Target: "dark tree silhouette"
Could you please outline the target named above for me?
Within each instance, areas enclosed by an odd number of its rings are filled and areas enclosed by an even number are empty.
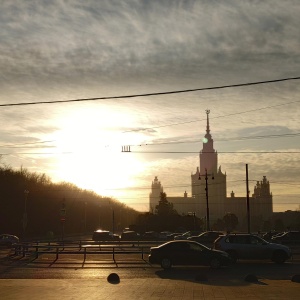
[[[168,216],[177,214],[177,211],[173,208],[173,204],[167,201],[167,198],[166,193],[162,192],[161,191],[159,203],[160,204],[156,205],[156,211],[158,216]]]
[[[238,219],[236,215],[232,213],[228,213],[223,217],[223,221],[225,226],[227,230],[228,231],[230,231],[234,230],[237,226],[239,222],[238,223]]]

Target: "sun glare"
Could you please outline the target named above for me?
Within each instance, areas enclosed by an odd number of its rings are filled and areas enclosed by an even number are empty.
[[[101,111],[101,116],[94,111],[90,111],[90,115],[85,111],[86,118],[82,118],[82,112],[76,112],[63,119],[61,130],[56,134],[57,150],[61,152],[69,153],[61,156],[58,163],[57,177],[61,180],[73,183],[82,188],[92,190],[101,195],[116,197],[126,193],[126,187],[132,187],[136,185],[135,179],[135,175],[143,171],[143,163],[132,153],[122,152],[122,146],[134,143],[139,139],[140,133],[127,135],[115,129],[121,126],[117,124],[128,124],[128,114],[125,121],[120,115],[112,117],[115,112],[105,112]],[[105,118],[110,114],[110,122],[104,129],[102,115]],[[113,119],[117,119],[117,122],[112,122]]]

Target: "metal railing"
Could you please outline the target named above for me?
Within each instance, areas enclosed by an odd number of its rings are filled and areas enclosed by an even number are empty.
[[[27,255],[34,257],[35,259],[44,254],[55,254],[56,260],[62,255],[83,255],[83,260],[86,260],[87,255],[100,255],[107,254],[111,255],[113,260],[115,260],[115,255],[120,254],[140,254],[143,260],[145,255],[150,253],[150,247],[155,246],[162,243],[161,241],[156,242],[154,241],[142,241],[144,242],[136,241],[118,241],[114,243],[110,242],[81,241],[69,241],[65,242],[59,241],[44,242],[40,242],[36,241],[31,243],[21,243],[14,245],[14,255],[21,255],[22,257],[29,256]]]

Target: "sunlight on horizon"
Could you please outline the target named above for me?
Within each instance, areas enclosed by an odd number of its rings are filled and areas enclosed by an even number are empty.
[[[64,181],[71,182],[82,188],[92,190],[101,195],[114,197],[120,193],[118,189],[136,186],[135,175],[144,171],[143,162],[137,156],[132,153],[122,153],[122,146],[139,143],[144,136],[140,133],[132,132],[128,134],[123,134],[119,128],[133,126],[135,121],[135,116],[127,114],[125,115],[106,106],[105,109],[97,110],[94,109],[74,110],[58,122],[61,123],[61,130],[55,134],[56,145],[57,151],[66,152],[71,152],[67,155],[61,156],[58,161],[56,176]],[[103,124],[106,124],[105,129]]]

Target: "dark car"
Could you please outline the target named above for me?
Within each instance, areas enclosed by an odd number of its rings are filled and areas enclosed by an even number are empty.
[[[276,243],[284,244],[289,245],[300,245],[300,231],[288,231],[290,232],[286,232],[280,235],[277,235],[271,238],[271,242]]]
[[[95,241],[115,241],[119,240],[119,236],[110,232],[110,231],[101,230],[97,230],[93,232],[93,237],[91,238]]]
[[[286,246],[280,244],[270,243],[266,241],[258,236],[251,234],[227,234],[219,237],[214,243],[214,248],[218,250],[226,251],[231,257],[234,263],[239,259],[256,260],[266,259],[270,259],[274,262],[279,263],[283,263],[290,258],[292,254],[291,249]]]
[[[140,236],[137,232],[133,231],[126,231],[122,232],[121,236],[121,240],[126,241],[136,241],[140,240]]]
[[[270,241],[272,237],[273,237],[280,234],[280,232],[276,231],[269,231],[262,235],[262,238],[265,240]]]
[[[9,234],[1,234],[0,237],[0,246],[5,247],[11,247],[15,244],[19,243],[19,238],[17,236]]]
[[[145,232],[142,236],[141,239],[143,239],[145,241],[155,241],[159,240],[160,235],[159,234],[158,232],[152,231],[147,231],[149,232]]]
[[[189,237],[196,236],[197,236],[202,232],[198,231],[187,231],[189,232],[185,232],[185,233],[174,236],[174,240],[185,240],[189,238]]]
[[[206,231],[197,236],[192,236],[187,239],[190,240],[195,241],[202,244],[203,244],[208,247],[213,247],[213,244],[214,242],[219,236],[224,234],[223,232],[217,231]]]
[[[229,256],[226,252],[215,250],[210,249],[198,243],[193,241],[181,240],[173,240],[165,243],[159,246],[150,248],[149,262],[152,264],[160,264],[163,269],[168,269],[172,267],[172,265],[208,265],[214,268],[219,268],[222,266],[227,266],[232,262]]]

